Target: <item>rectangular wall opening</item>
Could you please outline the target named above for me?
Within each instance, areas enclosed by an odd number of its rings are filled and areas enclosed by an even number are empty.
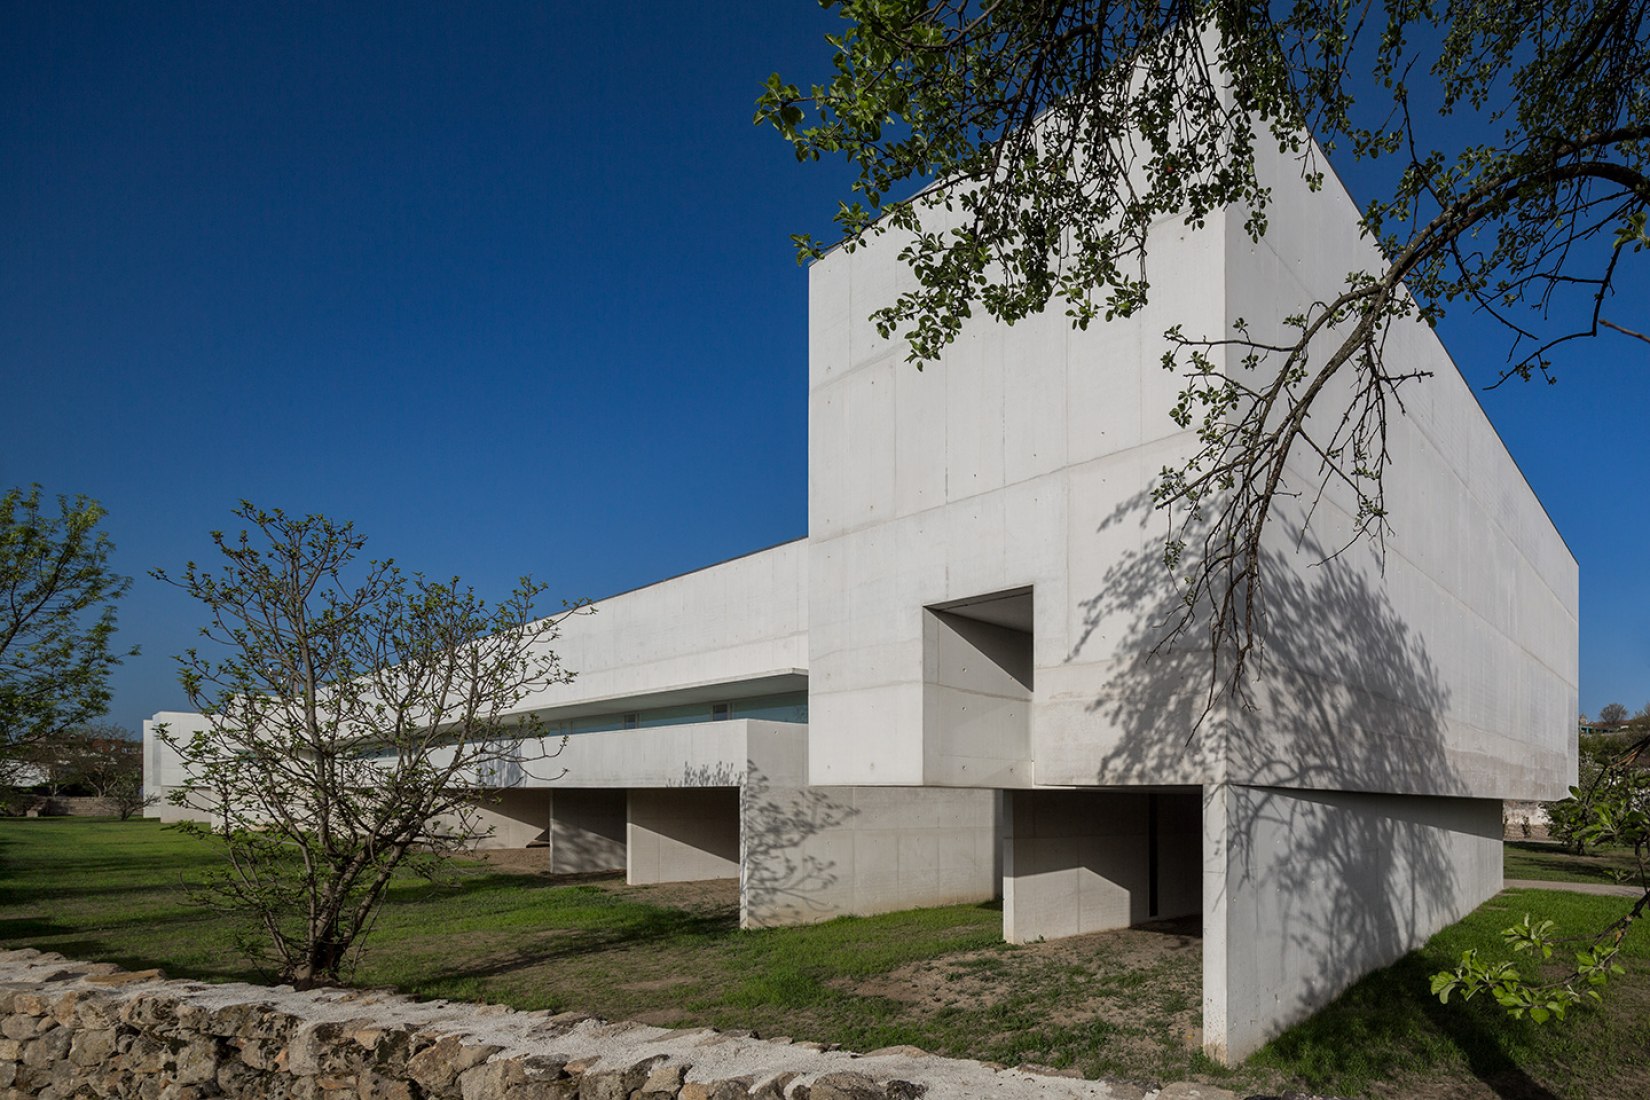
[[[930,606],[924,609],[924,697],[923,704],[925,780],[930,783],[970,786],[1003,786],[1015,781],[1029,760],[1030,719],[1034,680],[1034,618],[1032,589],[1027,587]]]

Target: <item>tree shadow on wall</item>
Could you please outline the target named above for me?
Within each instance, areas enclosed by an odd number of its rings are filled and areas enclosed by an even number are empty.
[[[754,762],[747,762],[747,778],[741,789],[741,922],[744,927],[763,927],[802,923],[838,913],[841,907],[826,900],[838,885],[836,847],[826,835],[859,814],[856,808],[836,801],[818,788],[774,786]],[[845,832],[838,835],[851,859],[853,837]]]
[[[687,788],[702,787],[735,787],[741,785],[742,779],[738,769],[729,761],[719,761],[714,764],[694,765],[684,765],[680,780],[667,780],[666,786]]]
[[[1140,493],[1100,525],[1140,523],[1144,547],[1109,566],[1099,591],[1081,603],[1082,623],[1069,662],[1107,662],[1106,686],[1086,707],[1096,726],[1092,781],[1103,785],[1229,778],[1226,898],[1236,914],[1253,916],[1255,934],[1231,945],[1228,981],[1268,1007],[1277,996],[1282,1021],[1293,1023],[1320,1009],[1359,975],[1397,960],[1438,928],[1464,915],[1452,900],[1471,885],[1449,851],[1448,830],[1499,840],[1499,816],[1453,798],[1388,799],[1381,792],[1467,795],[1470,788],[1444,749],[1450,694],[1422,636],[1395,611],[1371,548],[1361,545],[1334,559],[1303,532],[1276,529],[1263,562],[1264,610],[1261,643],[1238,695],[1209,701],[1215,668],[1204,616],[1170,644],[1162,640],[1184,609],[1147,527],[1150,497]],[[1504,1055],[1474,1059],[1473,1070],[1502,1096],[1539,1096],[1539,1089]],[[1482,1051],[1495,1045],[1446,1029],[1460,1045]],[[1241,1001],[1233,1000],[1233,1026],[1240,1027]],[[1278,975],[1295,975],[1290,988],[1279,988]],[[1412,995],[1425,1000],[1429,990],[1419,983]]]

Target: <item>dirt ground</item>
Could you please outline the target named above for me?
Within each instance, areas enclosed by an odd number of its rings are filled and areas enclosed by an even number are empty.
[[[1052,1007],[1061,1027],[1077,1028],[1095,1021],[1107,1026],[1114,1047],[1159,1048],[1164,1045],[1191,1050],[1201,1049],[1201,921],[1195,917],[1012,947],[952,954],[911,964],[861,980],[838,979],[828,984],[860,996],[883,997],[903,1004],[917,1017],[936,1018],[965,1009],[969,1013],[1015,1021],[1017,1008],[1030,998]]]

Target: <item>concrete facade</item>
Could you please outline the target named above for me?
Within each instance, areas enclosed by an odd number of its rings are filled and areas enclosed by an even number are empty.
[[[1390,361],[1432,376],[1404,390],[1404,414],[1391,417],[1386,499],[1394,527],[1383,552],[1366,541],[1325,562],[1350,539],[1355,503],[1331,486],[1303,531],[1303,503],[1284,499],[1264,543],[1268,606],[1264,661],[1247,699],[1205,712],[1211,664],[1200,639],[1153,653],[1179,597],[1160,561],[1165,526],[1149,495],[1159,470],[1184,464],[1197,441],[1168,417],[1182,382],[1159,367],[1168,327],[1219,338],[1241,317],[1278,325],[1359,266],[1380,266],[1339,186],[1312,193],[1293,164],[1273,157],[1261,166],[1274,200],[1271,232],[1257,245],[1242,230],[1242,211],[1212,218],[1200,229],[1163,221],[1149,257],[1154,302],[1131,318],[1076,331],[1057,312],[1005,325],[974,317],[942,360],[918,373],[865,319],[908,285],[893,236],[825,257],[812,268],[810,305],[809,774],[814,783],[992,786],[1006,791],[1004,934],[1025,941],[1141,922],[1152,911],[1149,851],[1155,848],[1159,915],[1201,912],[1205,930],[1205,1037],[1210,1055],[1235,1060],[1499,889],[1496,799],[1560,797],[1575,771],[1570,725],[1577,699],[1577,564],[1431,330],[1419,322],[1398,327],[1387,344]],[[1312,899],[1356,898],[1360,914],[1341,928]],[[1316,487],[1314,461],[1297,453],[1289,469],[1296,487]],[[1147,791],[1171,808],[1172,826],[1148,830]]]
[[[1159,225],[1149,259],[1154,302],[1130,318],[1074,331],[1058,311],[1009,326],[975,317],[939,362],[918,373],[866,318],[907,285],[894,236],[825,256],[810,270],[809,537],[605,600],[568,624],[554,648],[577,677],[523,703],[567,739],[546,775],[524,767],[486,807],[496,843],[542,844],[558,872],[623,866],[633,883],[739,875],[743,923],[755,926],[1003,896],[1005,937],[1018,943],[1169,919],[1201,919],[1204,936],[1204,1037],[1211,1056],[1234,1061],[1499,889],[1499,800],[1558,798],[1574,778],[1578,567],[1437,339],[1421,322],[1396,327],[1386,345],[1390,361],[1432,376],[1403,390],[1404,410],[1389,421],[1386,499],[1394,527],[1383,548],[1349,541],[1356,504],[1331,485],[1304,526],[1304,503],[1281,499],[1263,545],[1268,602],[1263,657],[1246,698],[1208,709],[1210,661],[1200,641],[1154,651],[1179,594],[1160,562],[1165,525],[1149,494],[1162,469],[1184,464],[1198,443],[1169,418],[1182,382],[1160,367],[1167,328],[1219,338],[1244,316],[1256,336],[1377,257],[1357,233],[1355,208],[1335,184],[1312,193],[1292,163],[1261,154],[1274,205],[1268,237],[1251,243],[1239,212]],[[151,742],[144,762],[151,789],[178,782],[175,760]],[[1316,485],[1313,462],[1295,455],[1289,471],[1297,488]]]
[[[738,877],[739,871],[740,839],[739,796],[737,788],[718,787],[712,788],[639,788],[628,791],[627,807],[626,862],[627,883],[642,884]]]

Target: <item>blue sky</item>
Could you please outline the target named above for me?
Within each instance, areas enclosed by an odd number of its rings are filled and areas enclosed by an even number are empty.
[[[498,594],[523,572],[548,582],[555,597],[600,596],[806,533],[806,273],[795,265],[790,232],[824,233],[847,174],[840,166],[799,166],[779,139],[749,123],[760,82],[772,70],[800,80],[823,73],[833,18],[808,0],[711,5],[8,5],[0,14],[0,367],[7,417],[0,443],[0,483],[90,494],[108,506],[119,568],[137,579],[121,610],[122,638],[145,651],[117,672],[112,719],[127,724],[183,702],[169,657],[191,643],[200,616],[184,597],[144,574],[203,558],[237,499],[353,519],[379,555]],[[1509,386],[1480,398],[1582,564],[1582,709],[1650,700],[1650,524],[1642,493],[1650,460],[1650,347],[1621,338],[1596,341],[1565,365],[1559,386]],[[1473,317],[1451,316],[1442,334],[1470,381],[1492,379],[1505,345]],[[1645,329],[1642,273],[1618,316]]]

